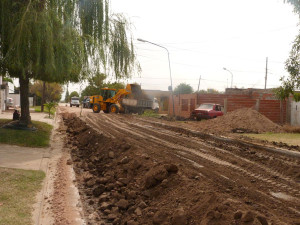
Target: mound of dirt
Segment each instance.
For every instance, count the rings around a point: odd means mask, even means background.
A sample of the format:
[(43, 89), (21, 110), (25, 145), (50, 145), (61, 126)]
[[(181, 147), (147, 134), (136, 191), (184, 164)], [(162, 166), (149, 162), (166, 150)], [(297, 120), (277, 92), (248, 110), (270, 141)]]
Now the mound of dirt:
[(257, 133), (274, 132), (283, 132), (282, 127), (276, 124), (263, 115), (256, 111), (250, 108), (244, 108), (229, 112), (225, 115), (211, 120), (201, 121), (199, 129), (204, 130), (211, 133)]

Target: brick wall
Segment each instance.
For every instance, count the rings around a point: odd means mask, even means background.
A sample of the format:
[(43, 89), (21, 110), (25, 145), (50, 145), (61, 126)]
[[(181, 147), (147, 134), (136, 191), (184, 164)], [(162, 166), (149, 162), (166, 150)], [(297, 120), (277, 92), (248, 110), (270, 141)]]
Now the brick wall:
[[(276, 123), (281, 123), (280, 112), (280, 101), (278, 100), (260, 100), (259, 112), (271, 120)], [(282, 103), (283, 107), (282, 118), (282, 122), (285, 123), (286, 121), (286, 109), (287, 105), (285, 101), (283, 102)]]
[[(192, 110), (201, 104), (206, 103), (215, 103), (224, 106), (225, 99), (227, 99), (227, 112), (233, 111), (237, 109), (244, 108), (251, 108), (256, 109), (262, 114), (271, 120), (276, 123), (285, 123), (287, 118), (286, 113), (287, 106), (286, 102), (282, 102), (282, 115), (280, 109), (280, 104), (281, 104), (279, 100), (274, 100), (274, 96), (270, 96), (270, 93), (256, 93), (254, 90), (251, 95), (247, 94), (240, 94), (242, 95), (234, 94), (192, 94), (174, 95), (174, 107), (175, 115), (180, 117), (189, 118)], [(173, 111), (172, 104), (172, 98), (170, 98), (169, 106), (169, 113), (171, 116)]]

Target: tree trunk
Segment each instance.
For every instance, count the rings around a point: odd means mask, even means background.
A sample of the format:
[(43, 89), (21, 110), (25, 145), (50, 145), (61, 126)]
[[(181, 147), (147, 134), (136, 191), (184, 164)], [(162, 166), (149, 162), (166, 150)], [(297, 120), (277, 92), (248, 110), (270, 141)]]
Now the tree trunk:
[(29, 79), (30, 78), (21, 76), (19, 77), (20, 89), (20, 93), (21, 107), (21, 111), (20, 124), (27, 126), (29, 126), (31, 123), (31, 119), (29, 109)]
[(46, 84), (46, 83), (44, 80), (43, 82), (42, 96), (41, 101), (41, 112), (44, 112), (45, 96)]

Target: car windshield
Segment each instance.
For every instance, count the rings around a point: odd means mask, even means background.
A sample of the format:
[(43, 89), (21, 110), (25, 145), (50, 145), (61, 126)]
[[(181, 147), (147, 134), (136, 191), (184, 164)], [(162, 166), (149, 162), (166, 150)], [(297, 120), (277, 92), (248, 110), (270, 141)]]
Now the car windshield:
[(79, 98), (77, 97), (72, 97), (71, 100), (79, 100)]
[(213, 109), (213, 105), (211, 104), (202, 104), (196, 109)]

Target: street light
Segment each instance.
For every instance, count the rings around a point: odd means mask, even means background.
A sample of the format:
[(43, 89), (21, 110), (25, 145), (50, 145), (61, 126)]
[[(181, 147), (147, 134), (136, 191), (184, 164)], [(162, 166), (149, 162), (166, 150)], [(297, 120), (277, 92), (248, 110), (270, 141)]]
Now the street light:
[(138, 38), (137, 40), (141, 42), (148, 43), (162, 48), (166, 50), (168, 55), (169, 69), (170, 76), (171, 88), (172, 99), (173, 111), (173, 116), (175, 116), (174, 98), (173, 93), (172, 78), (171, 73), (171, 69), (170, 58), (168, 49), (165, 47), (149, 41), (142, 39)]
[(233, 73), (229, 70), (224, 67), (223, 69), (227, 71), (231, 74), (231, 87), (232, 89), (233, 81)]

